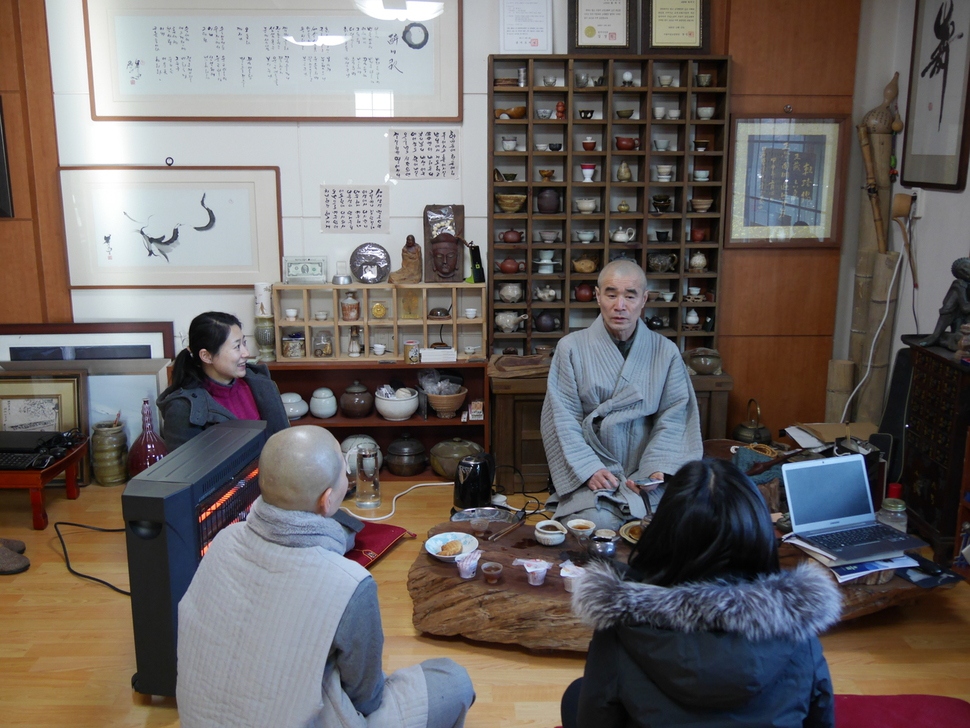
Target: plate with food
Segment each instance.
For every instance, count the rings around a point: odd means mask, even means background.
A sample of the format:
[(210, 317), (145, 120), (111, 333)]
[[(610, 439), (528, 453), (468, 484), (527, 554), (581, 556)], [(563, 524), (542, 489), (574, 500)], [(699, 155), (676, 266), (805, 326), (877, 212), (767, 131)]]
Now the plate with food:
[(619, 535), (626, 541), (632, 545), (635, 545), (639, 540), (642, 534), (643, 528), (640, 521), (634, 521), (624, 524), (619, 531)]
[(438, 534), (428, 539), (424, 545), (426, 550), (429, 554), (442, 561), (453, 562), (459, 556), (478, 548), (478, 540), (470, 534), (459, 532), (447, 532)]

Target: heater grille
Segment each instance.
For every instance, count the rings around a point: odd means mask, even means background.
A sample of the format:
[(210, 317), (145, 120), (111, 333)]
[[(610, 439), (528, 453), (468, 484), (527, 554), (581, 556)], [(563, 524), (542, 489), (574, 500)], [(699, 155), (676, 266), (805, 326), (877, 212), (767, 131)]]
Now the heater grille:
[(258, 457), (240, 471), (240, 475), (233, 478), (231, 482), (220, 488), (198, 504), (196, 508), (199, 532), (200, 558), (205, 555), (211, 542), (222, 529), (234, 523), (245, 520), (252, 505), (260, 493), (258, 482)]

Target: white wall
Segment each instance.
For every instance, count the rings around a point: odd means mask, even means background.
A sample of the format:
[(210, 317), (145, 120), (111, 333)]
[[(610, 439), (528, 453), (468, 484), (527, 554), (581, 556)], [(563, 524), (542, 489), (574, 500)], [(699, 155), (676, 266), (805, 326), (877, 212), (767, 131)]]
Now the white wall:
[[(464, 3), (463, 46), (464, 122), (454, 125), (438, 124), (290, 122), (236, 123), (133, 122), (91, 121), (88, 90), (82, 0), (46, 0), (59, 157), (61, 165), (162, 165), (168, 156), (178, 165), (278, 165), (282, 179), (283, 255), (327, 255), (332, 274), (337, 260), (345, 260), (361, 242), (378, 242), (390, 251), (394, 269), (400, 265), (400, 252), (409, 233), (422, 240), (421, 212), (426, 204), (464, 204), (466, 238), (479, 244), (487, 255), (487, 149), (487, 57), (498, 52), (498, 2), (470, 1)], [(235, 289), (139, 290), (88, 290), (72, 292), (75, 322), (127, 320), (173, 320), (178, 348), (192, 318), (203, 310), (225, 310), (238, 316), (250, 334), (253, 326), (252, 290)], [(460, 180), (445, 181), (389, 181), (387, 127), (458, 127), (461, 139)], [(389, 234), (321, 235), (319, 213), (319, 189), (322, 184), (390, 185)], [(557, 52), (565, 52), (565, 0), (554, 0)]]
[[(896, 321), (893, 352), (902, 347), (899, 337), (903, 334), (931, 332), (937, 321), (939, 308), (952, 280), (950, 266), (956, 258), (970, 255), (970, 189), (959, 193), (927, 190), (920, 193), (925, 204), (925, 216), (916, 223), (912, 239), (920, 288), (915, 291), (908, 264), (904, 263)], [(899, 106), (901, 115), (905, 121), (916, 0), (863, 0), (854, 104), (853, 123), (857, 123), (867, 111), (881, 103), (883, 88), (897, 70), (900, 74)], [(859, 204), (864, 177), (858, 145), (854, 138), (846, 210), (855, 216), (855, 228), (847, 224), (840, 276), (840, 290), (834, 358), (847, 358)], [(894, 222), (890, 231), (890, 248), (900, 251), (904, 243)], [(896, 147), (900, 166), (902, 162), (903, 136), (899, 136)], [(911, 193), (909, 189), (897, 184), (892, 193)]]

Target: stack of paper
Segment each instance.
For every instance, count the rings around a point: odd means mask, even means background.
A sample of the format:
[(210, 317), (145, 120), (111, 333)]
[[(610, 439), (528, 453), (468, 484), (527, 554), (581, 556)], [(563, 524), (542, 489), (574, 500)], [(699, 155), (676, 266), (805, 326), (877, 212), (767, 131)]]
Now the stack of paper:
[(902, 556), (891, 559), (874, 561), (834, 567), (830, 569), (840, 583), (844, 583), (876, 572), (918, 566), (918, 562), (910, 556)]
[(421, 363), (453, 362), (457, 362), (457, 351), (453, 348), (421, 348), (420, 353)]

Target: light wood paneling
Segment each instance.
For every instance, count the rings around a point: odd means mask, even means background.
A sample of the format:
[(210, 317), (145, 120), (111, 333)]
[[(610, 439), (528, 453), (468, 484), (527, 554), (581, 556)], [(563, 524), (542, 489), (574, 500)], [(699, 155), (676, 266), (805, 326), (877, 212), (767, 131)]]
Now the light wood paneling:
[(755, 114), (767, 117), (786, 117), (785, 105), (792, 105), (792, 114), (817, 114), (852, 115), (852, 98), (843, 96), (767, 95), (740, 95), (732, 94), (731, 103), (731, 115), (748, 115)]
[[(831, 335), (834, 330), (840, 251), (836, 249), (798, 249), (776, 250), (735, 248), (723, 250), (724, 263), (720, 281), (720, 336), (782, 336)], [(725, 367), (734, 376), (734, 369)]]
[[(38, 285), (30, 284), (39, 279), (34, 251), (35, 227), (33, 221), (20, 219), (0, 219), (0, 241), (2, 239), (0, 273), (0, 306), (13, 308), (14, 313), (0, 312), (0, 323), (40, 321), (35, 312), (40, 310), (43, 292)], [(31, 318), (29, 312), (35, 313)]]
[[(126, 726), (176, 727), (179, 723), (174, 700), (142, 697), (131, 692), (130, 679), (135, 667), (129, 599), (102, 586), (69, 575), (53, 529), (32, 531), (28, 494), (9, 490), (0, 492), (0, 535), (25, 540), (32, 567), (20, 575), (0, 576), (0, 701), (3, 725), (42, 728)], [(384, 667), (387, 672), (431, 657), (451, 657), (468, 669), (478, 694), (466, 722), (467, 728), (546, 728), (560, 724), (559, 703), (563, 689), (583, 671), (584, 657), (568, 653), (533, 653), (514, 646), (500, 646), (419, 635), (411, 625), (411, 603), (405, 579), (429, 528), (448, 517), (453, 488), (446, 486), (419, 489), (399, 499), (397, 514), (389, 521), (418, 533), (418, 539), (402, 541), (371, 568), (377, 585), (385, 636)], [(970, 699), (970, 585), (960, 584), (955, 588), (926, 594), (913, 606), (897, 607), (835, 627), (822, 640), (836, 692), (869, 694), (928, 693)], [(65, 537), (74, 568), (127, 588), (128, 580), (124, 534), (98, 533), (65, 526)], [(121, 527), (121, 489), (93, 485), (82, 489), (78, 500), (67, 501), (62, 488), (47, 489), (50, 522), (69, 521), (109, 528)], [(399, 482), (385, 484), (385, 503), (374, 516), (389, 513), (391, 497), (410, 484)], [(522, 496), (512, 496), (513, 504), (521, 505)]]
[(788, 0), (731, 0), (728, 36), (730, 53), (733, 59), (732, 84), (734, 94), (830, 96), (853, 97), (854, 79), (861, 0), (813, 0), (809, 2), (792, 2)]
[(16, 39), (15, 24), (14, 0), (0, 0), (0, 92), (21, 91), (20, 68), (17, 51), (19, 46)]
[(831, 336), (726, 336), (722, 334), (718, 342), (724, 369), (734, 378), (734, 387), (729, 397), (728, 416), (728, 437), (737, 424), (747, 419), (746, 410), (748, 399), (754, 397), (761, 407), (763, 421), (770, 429), (773, 437), (777, 438), (778, 430), (796, 422), (823, 422), (824, 412), (827, 363), (831, 356)]

